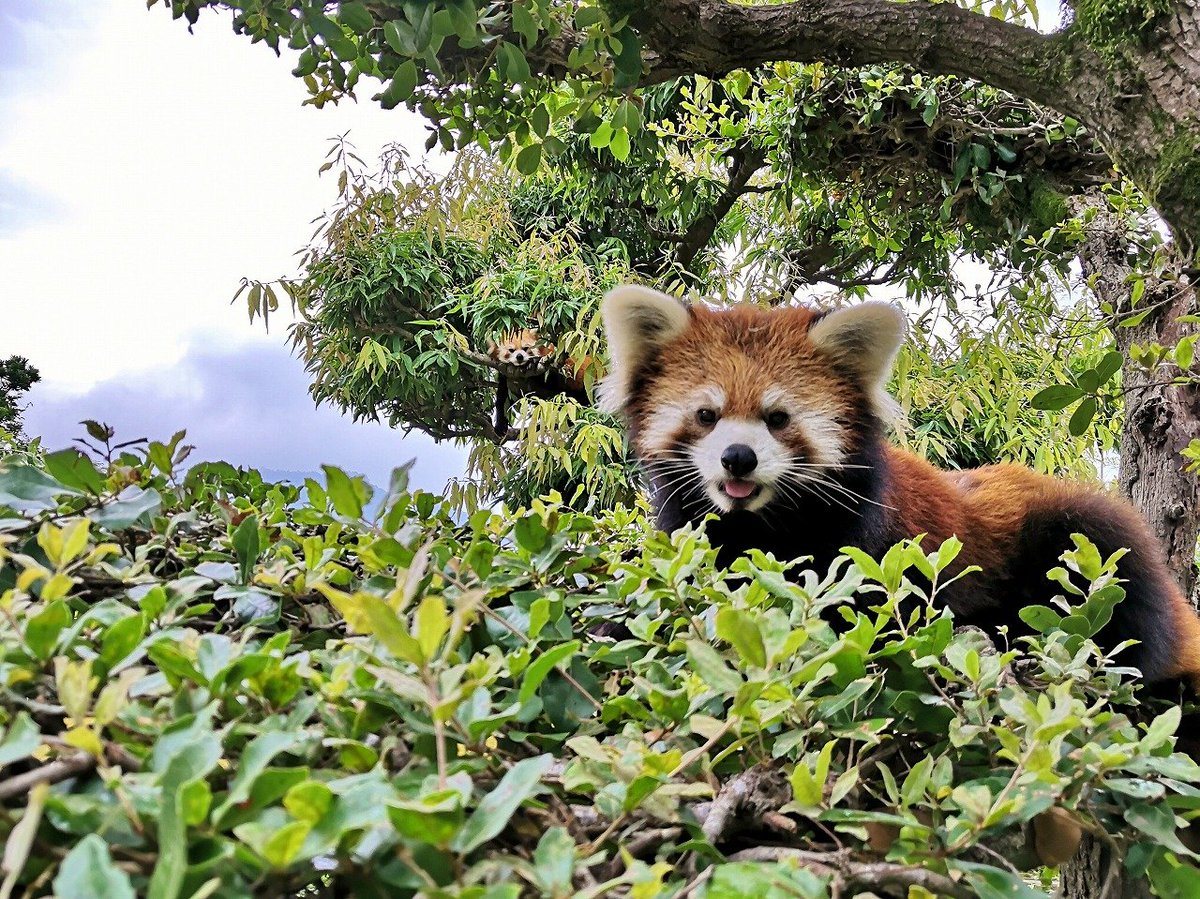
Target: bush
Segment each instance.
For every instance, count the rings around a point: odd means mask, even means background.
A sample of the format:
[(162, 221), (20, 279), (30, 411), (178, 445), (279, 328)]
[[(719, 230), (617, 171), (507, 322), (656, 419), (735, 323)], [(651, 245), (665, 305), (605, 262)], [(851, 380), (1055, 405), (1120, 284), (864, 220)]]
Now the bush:
[(457, 522), (435, 496), (407, 491), (403, 469), (380, 498), (361, 480), (327, 468), (327, 485), (273, 485), (219, 462), (181, 470), (180, 436), (97, 466), (76, 451), (12, 456), (0, 464), (0, 623), (5, 895), (219, 897), (256, 895), (451, 896), (843, 896), (871, 890), (880, 895), (1037, 896), (997, 846), (1006, 839), (1022, 844), (1033, 817), (1055, 806), (1114, 843), (1133, 869), (1149, 869), (1162, 890), (1195, 876), (1174, 833), (1181, 814), (1198, 805), (1200, 768), (1172, 750), (1177, 709), (1138, 727), (1120, 708), (1133, 700), (1129, 673), (1087, 640), (1122, 595), (1107, 561), (1083, 543), (1063, 563), (1092, 583), (1067, 619), (1047, 607), (1030, 616), (1047, 632), (1023, 645), (1023, 661), (929, 606), (907, 574), (937, 578), (957, 547), (897, 546), (880, 563), (855, 553), (826, 572), (799, 571), (760, 555), (717, 573), (713, 552), (696, 533), (655, 534), (634, 511), (589, 517), (548, 498), (519, 513), (483, 511)]

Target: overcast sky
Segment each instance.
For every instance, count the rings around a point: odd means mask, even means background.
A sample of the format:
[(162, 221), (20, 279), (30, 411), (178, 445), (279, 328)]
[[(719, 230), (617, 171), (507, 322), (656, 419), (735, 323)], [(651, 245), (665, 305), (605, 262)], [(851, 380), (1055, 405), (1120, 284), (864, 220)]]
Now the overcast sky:
[(314, 470), (322, 463), (342, 465), (384, 483), (391, 466), (416, 456), (415, 482), (432, 489), (463, 469), (463, 451), (314, 408), (301, 365), (285, 349), (285, 316), (267, 333), (230, 300), (242, 276), (269, 278), (296, 271), (294, 256), (311, 235), (311, 221), (336, 197), (332, 179), (316, 177), (332, 136), (345, 132), (369, 160), (389, 141), (399, 141), (419, 154), (426, 138), (420, 121), (403, 110), (386, 112), (368, 100), (318, 110), (300, 105), (306, 95), (288, 60), (233, 34), (225, 15), (204, 14), (192, 35), (160, 5), (148, 11), (140, 0), (0, 0), (0, 356), (24, 354), (40, 369), (44, 381), (31, 392), (26, 429), (56, 448), (80, 433), (79, 419), (98, 418), (116, 425), (119, 436), (162, 438), (185, 426), (199, 457), (265, 468)]

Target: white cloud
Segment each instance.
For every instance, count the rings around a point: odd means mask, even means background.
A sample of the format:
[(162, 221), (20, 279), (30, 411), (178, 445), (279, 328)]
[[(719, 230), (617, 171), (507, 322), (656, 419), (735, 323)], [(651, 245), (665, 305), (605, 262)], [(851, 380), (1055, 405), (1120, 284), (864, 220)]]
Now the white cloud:
[(301, 364), (281, 346), (219, 347), (200, 333), (181, 359), (171, 365), (104, 382), (78, 395), (43, 385), (34, 386), (25, 418), (28, 432), (42, 436), (46, 449), (59, 449), (84, 433), (80, 420), (93, 417), (115, 427), (117, 442), (141, 437), (166, 441), (175, 430), (185, 429), (196, 450), (190, 462), (221, 459), (237, 465), (266, 469), (313, 472), (328, 463), (365, 475), (375, 485), (386, 486), (391, 468), (415, 458), (413, 485), (439, 492), (449, 477), (462, 474), (466, 451), (417, 434), (406, 436), (381, 424), (355, 423), (328, 406), (316, 410), (306, 391), (308, 378)]
[[(405, 111), (386, 112), (367, 99), (321, 110), (302, 106), (304, 87), (290, 75), (291, 61), (232, 33), (227, 15), (205, 14), (191, 35), (183, 21), (173, 21), (161, 5), (149, 10), (129, 0), (74, 1), (49, 14), (44, 8), (8, 9), (0, 18), (1, 46), (21, 63), (7, 66), (0, 87), (0, 160), (5, 184), (19, 184), (26, 198), (1, 204), (0, 253), (5, 328), (0, 333), (0, 356), (17, 351), (30, 357), (51, 384), (79, 389), (120, 374), (180, 359), (191, 335), (202, 329), (220, 344), (278, 343), (283, 336), (248, 324), (244, 305), (229, 305), (240, 276), (273, 277), (295, 271), (294, 254), (311, 236), (311, 220), (335, 198), (332, 180), (316, 178), (331, 136), (347, 131), (368, 160), (387, 142), (400, 141), (420, 153), (425, 134), (420, 120)], [(28, 198), (43, 198), (34, 211)]]

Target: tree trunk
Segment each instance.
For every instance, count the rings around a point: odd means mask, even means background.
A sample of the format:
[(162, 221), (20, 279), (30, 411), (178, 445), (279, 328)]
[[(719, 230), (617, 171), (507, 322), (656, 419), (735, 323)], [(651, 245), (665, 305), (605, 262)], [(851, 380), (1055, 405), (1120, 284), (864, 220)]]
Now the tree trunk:
[[(1092, 279), (1097, 297), (1113, 310), (1113, 327), (1117, 346), (1124, 356), (1125, 421), (1121, 439), (1119, 480), (1120, 488), (1146, 518), (1165, 551), (1169, 565), (1186, 596), (1193, 597), (1196, 583), (1195, 551), (1200, 525), (1200, 477), (1185, 471), (1186, 463), (1180, 452), (1200, 435), (1200, 390), (1193, 386), (1166, 386), (1163, 372), (1148, 373), (1130, 361), (1130, 346), (1155, 342), (1171, 348), (1182, 338), (1199, 332), (1196, 325), (1178, 320), (1195, 311), (1195, 290), (1176, 281), (1150, 279), (1136, 310), (1130, 309), (1130, 246), (1123, 227), (1103, 209), (1086, 227), (1086, 240), (1079, 257), (1085, 278)], [(1147, 308), (1154, 310), (1134, 327), (1120, 327), (1120, 320)]]
[(1153, 896), (1147, 880), (1125, 877), (1120, 862), (1106, 845), (1086, 835), (1073, 860), (1061, 868), (1059, 894), (1064, 899), (1149, 899)]
[[(1198, 333), (1196, 324), (1179, 322), (1180, 316), (1194, 313), (1195, 290), (1175, 282), (1150, 280), (1137, 308), (1155, 310), (1134, 327), (1121, 328), (1119, 322), (1131, 314), (1130, 245), (1126, 230), (1113, 215), (1097, 203), (1098, 214), (1085, 226), (1086, 236), (1079, 258), (1084, 276), (1090, 280), (1098, 299), (1112, 310), (1115, 340), (1125, 359), (1122, 372), (1125, 395), (1125, 417), (1120, 450), (1119, 488), (1147, 519), (1167, 554), (1167, 561), (1186, 595), (1193, 598), (1196, 587), (1195, 549), (1200, 525), (1200, 477), (1187, 473), (1180, 451), (1200, 435), (1200, 393), (1197, 388), (1165, 386), (1157, 375), (1146, 372), (1130, 361), (1130, 346), (1154, 342), (1171, 347), (1183, 336)], [(1074, 859), (1062, 867), (1060, 895), (1065, 899), (1148, 899), (1152, 894), (1147, 880), (1128, 877), (1109, 846), (1086, 835)]]

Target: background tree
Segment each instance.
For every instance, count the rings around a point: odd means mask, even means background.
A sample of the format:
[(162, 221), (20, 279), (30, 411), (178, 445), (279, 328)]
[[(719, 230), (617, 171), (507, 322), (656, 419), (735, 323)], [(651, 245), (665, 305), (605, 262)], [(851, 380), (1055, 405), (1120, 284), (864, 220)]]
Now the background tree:
[(21, 416), (25, 408), (21, 403), (24, 394), (36, 383), (40, 380), (40, 373), (23, 357), (14, 355), (0, 361), (0, 428), (16, 437), (20, 437), (22, 426)]

